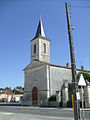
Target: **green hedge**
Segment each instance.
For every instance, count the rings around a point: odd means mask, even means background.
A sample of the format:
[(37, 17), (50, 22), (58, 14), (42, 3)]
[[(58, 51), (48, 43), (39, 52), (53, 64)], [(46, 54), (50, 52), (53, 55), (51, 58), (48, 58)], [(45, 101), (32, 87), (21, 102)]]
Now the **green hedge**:
[(49, 101), (56, 101), (56, 95), (52, 95), (51, 97), (50, 95)]

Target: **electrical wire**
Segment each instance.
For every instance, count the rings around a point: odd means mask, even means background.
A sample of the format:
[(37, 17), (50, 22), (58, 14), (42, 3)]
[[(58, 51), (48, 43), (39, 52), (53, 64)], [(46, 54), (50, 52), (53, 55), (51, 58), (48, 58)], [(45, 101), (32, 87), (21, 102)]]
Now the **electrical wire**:
[(70, 5), (67, 7), (73, 7), (84, 8), (90, 8), (90, 6), (74, 6)]

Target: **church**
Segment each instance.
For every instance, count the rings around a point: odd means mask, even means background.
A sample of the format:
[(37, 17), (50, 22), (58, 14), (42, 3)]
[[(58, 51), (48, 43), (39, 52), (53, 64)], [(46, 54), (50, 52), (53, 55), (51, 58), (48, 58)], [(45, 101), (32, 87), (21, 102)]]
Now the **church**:
[[(52, 64), (50, 64), (50, 41), (45, 35), (43, 26), (42, 21), (40, 18), (39, 22), (35, 37), (30, 41), (31, 49), (31, 63), (27, 65), (24, 69), (24, 90), (23, 105), (28, 105), (43, 106), (41, 105), (47, 106), (48, 104), (48, 100), (52, 95), (56, 94), (57, 102), (60, 102), (61, 100), (61, 95), (63, 98), (63, 106), (67, 106), (67, 103), (72, 101), (72, 96), (71, 98), (72, 92), (72, 80), (71, 67), (70, 69), (68, 62), (65, 68), (65, 66), (61, 66)], [(79, 68), (77, 71), (77, 73), (81, 71)], [(83, 70), (83, 67), (82, 68)]]

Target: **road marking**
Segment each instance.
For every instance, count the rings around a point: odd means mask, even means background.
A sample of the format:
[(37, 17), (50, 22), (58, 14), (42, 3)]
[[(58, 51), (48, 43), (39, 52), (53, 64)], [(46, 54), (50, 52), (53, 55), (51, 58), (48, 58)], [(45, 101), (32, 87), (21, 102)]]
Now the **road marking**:
[(14, 114), (15, 113), (4, 112), (0, 112), (1, 114), (8, 115)]

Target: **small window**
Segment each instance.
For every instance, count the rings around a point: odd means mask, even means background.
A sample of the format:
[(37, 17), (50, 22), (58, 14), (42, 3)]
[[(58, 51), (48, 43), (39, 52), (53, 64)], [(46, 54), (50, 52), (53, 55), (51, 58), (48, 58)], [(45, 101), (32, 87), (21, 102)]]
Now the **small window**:
[(44, 53), (46, 53), (46, 44), (45, 43), (43, 44), (44, 48)]
[(36, 52), (36, 44), (34, 44), (34, 55)]

